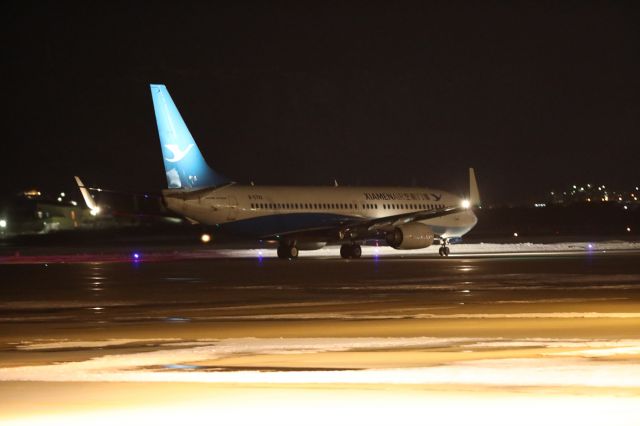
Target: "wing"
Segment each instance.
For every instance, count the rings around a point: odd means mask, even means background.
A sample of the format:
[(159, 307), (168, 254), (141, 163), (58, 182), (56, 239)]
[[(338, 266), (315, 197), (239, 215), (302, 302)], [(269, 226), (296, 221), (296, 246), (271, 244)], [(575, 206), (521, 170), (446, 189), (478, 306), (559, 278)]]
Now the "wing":
[(416, 221), (426, 220), (445, 216), (461, 212), (466, 209), (462, 207), (450, 207), (446, 208), (433, 210), (423, 210), (376, 218), (364, 218), (360, 220), (344, 221), (334, 225), (304, 229), (272, 235), (264, 235), (260, 239), (274, 239), (279, 240), (284, 239), (318, 241), (324, 241), (328, 242), (341, 240), (348, 237), (349, 238), (361, 240), (378, 238), (400, 225)]

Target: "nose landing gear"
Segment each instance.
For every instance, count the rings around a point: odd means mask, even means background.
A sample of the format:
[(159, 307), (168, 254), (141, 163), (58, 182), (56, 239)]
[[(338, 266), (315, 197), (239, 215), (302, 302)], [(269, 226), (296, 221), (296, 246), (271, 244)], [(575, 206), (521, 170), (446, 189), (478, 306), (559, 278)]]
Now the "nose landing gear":
[(439, 255), (442, 257), (448, 257), (450, 253), (450, 250), (447, 244), (449, 244), (448, 243), (447, 239), (442, 239), (442, 244), (440, 248), (439, 249)]

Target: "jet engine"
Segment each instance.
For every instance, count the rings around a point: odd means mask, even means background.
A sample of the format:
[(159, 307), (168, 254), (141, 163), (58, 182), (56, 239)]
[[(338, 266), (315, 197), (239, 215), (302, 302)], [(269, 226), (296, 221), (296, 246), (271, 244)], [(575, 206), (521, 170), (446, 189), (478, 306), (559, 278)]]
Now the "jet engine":
[(426, 248), (433, 244), (434, 238), (434, 234), (429, 226), (416, 222), (411, 222), (397, 227), (386, 235), (386, 240), (389, 245), (395, 249), (404, 250)]

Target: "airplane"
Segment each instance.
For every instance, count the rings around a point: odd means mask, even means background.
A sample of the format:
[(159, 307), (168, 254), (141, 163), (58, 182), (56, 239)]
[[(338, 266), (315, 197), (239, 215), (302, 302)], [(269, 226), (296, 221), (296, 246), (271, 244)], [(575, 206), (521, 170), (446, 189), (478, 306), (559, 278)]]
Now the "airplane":
[(163, 199), (167, 208), (193, 222), (215, 226), (219, 229), (258, 241), (274, 241), (278, 243), (277, 256), (282, 259), (296, 259), (300, 250), (316, 250), (328, 245), (340, 245), (341, 258), (360, 258), (362, 253), (361, 244), (369, 243), (386, 244), (398, 250), (406, 250), (426, 248), (438, 240), (440, 244), (439, 255), (445, 257), (450, 254), (449, 241), (469, 232), (478, 222), (472, 208), (481, 204), (474, 168), (469, 169), (470, 194), (468, 199), (463, 199), (445, 191), (428, 188), (404, 187), (282, 186), (240, 185), (209, 167), (164, 84), (151, 84), (150, 86), (168, 187), (162, 190)]

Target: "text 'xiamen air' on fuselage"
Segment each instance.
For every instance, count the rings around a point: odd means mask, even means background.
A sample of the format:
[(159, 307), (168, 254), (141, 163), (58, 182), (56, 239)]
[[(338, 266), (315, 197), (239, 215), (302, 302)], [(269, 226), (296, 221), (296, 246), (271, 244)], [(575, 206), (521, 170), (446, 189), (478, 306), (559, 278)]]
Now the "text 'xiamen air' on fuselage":
[(404, 187), (360, 187), (326, 186), (320, 187), (239, 185), (217, 173), (208, 166), (164, 85), (150, 85), (164, 162), (168, 188), (162, 192), (168, 208), (194, 221), (209, 225), (217, 225), (232, 232), (261, 239), (270, 238), (280, 241), (279, 256), (289, 258), (296, 257), (298, 248), (318, 248), (327, 243), (340, 243), (342, 257), (360, 257), (359, 242), (377, 240), (399, 249), (426, 248), (436, 237), (442, 242), (441, 255), (448, 254), (447, 239), (464, 235), (476, 224), (477, 220), (469, 204), (478, 205), (479, 199), (474, 172), (470, 168), (470, 184), (471, 200), (464, 200), (444, 191), (426, 188)]

